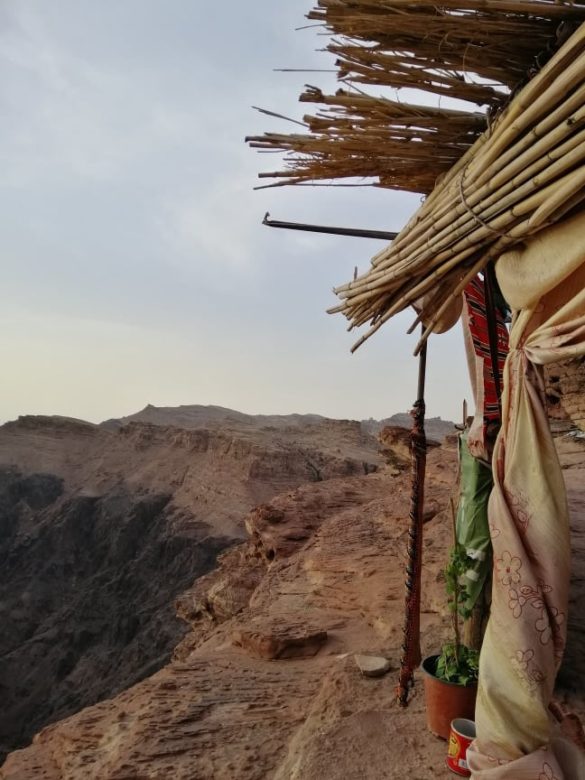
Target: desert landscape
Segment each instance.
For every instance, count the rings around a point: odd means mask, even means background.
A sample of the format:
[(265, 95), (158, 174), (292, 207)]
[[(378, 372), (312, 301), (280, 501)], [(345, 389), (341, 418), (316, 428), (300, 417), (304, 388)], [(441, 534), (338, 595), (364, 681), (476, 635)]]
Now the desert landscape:
[(2, 199), (2, 399), (0, 419), (0, 780), (430, 780), (455, 774), (478, 780), (585, 780), (585, 5), (585, 0), (302, 0), (216, 3), (70, 0), (6, 0), (0, 7)]
[[(0, 462), (2, 466), (2, 612), (3, 622), (1, 687), (4, 705), (0, 723), (6, 760), (0, 771), (3, 780), (43, 780), (168, 778), (207, 779), (419, 778), (447, 776), (445, 743), (427, 732), (420, 671), (408, 708), (397, 706), (395, 692), (402, 639), (405, 559), (410, 488), (408, 437), (404, 417), (382, 421), (340, 421), (309, 415), (252, 417), (216, 407), (147, 408), (135, 415), (98, 426), (64, 418), (23, 417), (0, 428)], [(430, 419), (426, 493), (422, 624), (423, 654), (437, 651), (449, 631), (443, 572), (451, 537), (448, 503), (456, 485), (457, 459), (453, 424)], [(572, 606), (568, 646), (556, 696), (580, 717), (585, 716), (585, 620), (576, 607), (585, 595), (585, 439), (560, 423), (556, 440), (569, 493), (573, 531)], [(382, 678), (365, 677), (355, 661), (356, 653), (386, 657), (389, 669)]]

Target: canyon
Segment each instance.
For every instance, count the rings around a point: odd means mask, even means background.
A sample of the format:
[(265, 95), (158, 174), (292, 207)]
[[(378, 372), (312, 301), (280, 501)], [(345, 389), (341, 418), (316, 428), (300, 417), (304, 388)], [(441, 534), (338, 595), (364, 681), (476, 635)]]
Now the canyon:
[[(96, 426), (68, 419), (23, 417), (0, 428), (1, 499), (4, 549), (0, 598), (5, 626), (0, 690), (12, 713), (0, 723), (9, 755), (0, 772), (2, 780), (44, 780), (169, 778), (238, 779), (430, 778), (444, 774), (445, 745), (426, 731), (420, 672), (407, 709), (397, 706), (394, 692), (401, 645), (410, 481), (404, 429), (362, 423), (307, 416), (249, 418), (226, 410), (186, 407), (173, 410), (148, 407), (137, 415)], [(442, 573), (450, 541), (449, 498), (456, 484), (457, 456), (452, 434), (428, 453), (425, 525), (422, 624), (423, 653), (438, 649), (450, 625)], [(582, 718), (585, 714), (585, 619), (577, 607), (585, 595), (585, 442), (575, 433), (556, 438), (569, 492), (574, 552), (568, 646), (556, 696)], [(355, 654), (377, 654), (389, 659), (391, 670), (381, 678), (364, 677), (354, 661)]]
[[(0, 606), (3, 629), (0, 638), (0, 676), (2, 752), (26, 743), (41, 726), (116, 693), (153, 672), (165, 662), (186, 628), (174, 613), (173, 599), (214, 566), (218, 553), (246, 536), (242, 518), (248, 509), (278, 493), (308, 481), (368, 472), (379, 466), (374, 440), (355, 423), (305, 418), (254, 420), (227, 410), (189, 408), (196, 419), (189, 428), (177, 410), (167, 413), (162, 425), (140, 419), (109, 422), (100, 426), (72, 419), (28, 416), (0, 427)], [(153, 416), (148, 407), (143, 416)]]

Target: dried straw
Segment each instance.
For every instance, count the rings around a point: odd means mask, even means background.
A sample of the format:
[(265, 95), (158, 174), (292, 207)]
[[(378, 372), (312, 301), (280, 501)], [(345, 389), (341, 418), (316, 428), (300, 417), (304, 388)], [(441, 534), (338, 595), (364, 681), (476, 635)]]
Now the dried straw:
[(355, 350), (394, 314), (417, 301), (423, 294), (437, 290), (419, 317), (428, 325), (417, 351), (454, 298), (459, 295), (468, 280), (505, 249), (560, 219), (585, 198), (585, 28), (584, 24), (533, 80), (520, 92), (490, 131), (486, 132), (437, 187), (392, 245), (373, 257), (371, 270), (335, 291), (343, 302), (332, 311), (342, 312), (354, 327), (370, 322), (370, 330), (354, 345)]
[(328, 0), (320, 0), (307, 18), (321, 22), (332, 37), (327, 49), (336, 57), (338, 77), (354, 91), (342, 90), (332, 97), (311, 86), (301, 96), (300, 101), (318, 103), (324, 108), (314, 116), (304, 117), (308, 132), (290, 134), (268, 133), (246, 139), (258, 150), (285, 152), (285, 168), (260, 174), (260, 178), (273, 180), (270, 186), (356, 179), (378, 186), (429, 194), (440, 177), (453, 167), (487, 127), (486, 113), (480, 114), (475, 107), (457, 112), (457, 118), (448, 110), (409, 105), (363, 94), (362, 85), (397, 88), (409, 87), (483, 106), (493, 114), (507, 103), (510, 93), (539, 70), (569, 31), (585, 19), (585, 0), (448, 0), (439, 4), (424, 0)]
[(260, 178), (285, 178), (290, 183), (357, 177), (375, 177), (386, 187), (431, 192), (438, 175), (446, 173), (472, 144), (485, 127), (485, 117), (482, 113), (424, 106), (417, 106), (340, 90), (334, 95), (325, 95), (315, 87), (308, 87), (299, 99), (303, 102), (321, 103), (325, 108), (313, 116), (305, 116), (303, 120), (310, 133), (285, 135), (273, 133), (246, 138), (253, 148), (291, 152), (286, 171), (260, 173)]

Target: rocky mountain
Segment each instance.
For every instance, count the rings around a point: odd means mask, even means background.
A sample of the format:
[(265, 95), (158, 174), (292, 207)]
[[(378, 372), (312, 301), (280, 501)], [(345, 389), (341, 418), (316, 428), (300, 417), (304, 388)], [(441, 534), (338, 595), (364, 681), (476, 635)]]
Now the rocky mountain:
[(374, 438), (364, 433), (359, 423), (295, 416), (274, 423), (270, 417), (257, 422), (237, 413), (177, 411), (175, 415), (147, 407), (143, 415), (153, 419), (120, 421), (100, 426), (69, 418), (28, 416), (0, 427), (0, 658), (0, 744), (4, 752), (27, 743), (40, 727), (123, 690), (163, 666), (187, 628), (175, 615), (174, 599), (214, 566), (218, 552), (245, 538), (244, 515), (255, 506), (300, 485), (375, 471), (382, 462)]
[[(409, 413), (399, 413), (380, 420), (371, 419), (362, 421), (362, 429), (373, 435), (377, 435), (383, 428), (401, 428), (410, 430), (412, 426), (412, 419)], [(454, 422), (443, 420), (439, 417), (425, 418), (425, 431), (427, 439), (430, 441), (442, 442), (447, 436), (455, 432)]]
[[(315, 414), (267, 415), (250, 415), (217, 406), (190, 405), (175, 407), (157, 407), (149, 404), (142, 410), (130, 416), (105, 421), (102, 426), (113, 429), (133, 421), (151, 423), (159, 425), (170, 425), (189, 429), (202, 426), (218, 428), (222, 426), (236, 427), (243, 431), (258, 427), (270, 430), (285, 430), (290, 431), (296, 428), (305, 428), (325, 424), (329, 419)], [(360, 421), (362, 429), (365, 434), (376, 436), (382, 428), (390, 426), (410, 429), (413, 420), (408, 413), (399, 413), (379, 421), (373, 418)], [(442, 420), (439, 416), (425, 419), (425, 426), (428, 439), (441, 441), (454, 430), (454, 422)], [(338, 423), (350, 421), (329, 421)]]
[[(429, 780), (443, 774), (446, 746), (427, 732), (419, 673), (408, 709), (397, 706), (394, 691), (402, 641), (405, 554), (408, 534), (409, 474), (397, 468), (307, 483), (265, 501), (246, 515), (247, 541), (221, 553), (217, 568), (200, 578), (177, 599), (177, 610), (189, 627), (170, 662), (154, 674), (116, 696), (42, 730), (30, 747), (10, 755), (0, 773), (1, 780), (164, 780), (370, 780), (411, 778)], [(424, 652), (434, 652), (445, 638), (449, 619), (441, 573), (450, 541), (449, 497), (454, 486), (457, 455), (449, 441), (428, 454), (421, 626)], [(568, 649), (555, 696), (583, 718), (585, 714), (585, 618), (578, 607), (585, 595), (585, 444), (581, 438), (563, 437), (557, 440), (568, 488), (573, 536), (573, 559)], [(376, 679), (363, 676), (354, 660), (354, 653), (382, 654), (392, 662), (390, 674)]]
[(120, 418), (111, 418), (100, 425), (104, 427), (115, 428), (130, 422), (140, 422), (161, 425), (170, 425), (188, 429), (201, 427), (210, 428), (216, 428), (224, 426), (241, 428), (246, 429), (257, 428), (287, 429), (321, 423), (329, 419), (322, 416), (313, 414), (267, 415), (250, 415), (227, 408), (213, 405), (183, 405), (176, 407), (158, 407), (148, 404), (145, 408), (134, 414)]
[[(0, 772), (0, 780), (193, 780), (375, 780), (408, 777), (431, 780), (444, 761), (445, 746), (427, 733), (419, 674), (408, 710), (396, 706), (394, 692), (402, 642), (404, 578), (410, 487), (406, 431), (385, 425), (378, 443), (364, 423), (303, 416), (256, 418), (216, 407), (184, 407), (178, 410), (146, 408), (147, 419), (123, 419), (99, 426), (68, 418), (23, 417), (0, 428), (0, 653), (0, 732), (8, 757)], [(442, 574), (450, 539), (449, 497), (455, 485), (457, 456), (452, 436), (428, 451), (422, 612), (423, 652), (432, 652), (444, 641), (449, 625)], [(585, 597), (585, 439), (571, 434), (557, 439), (568, 488), (573, 534), (573, 564), (568, 648), (558, 681), (557, 698), (585, 718), (585, 620), (579, 607)], [(353, 660), (358, 652), (390, 658), (391, 673), (378, 679), (365, 678)]]

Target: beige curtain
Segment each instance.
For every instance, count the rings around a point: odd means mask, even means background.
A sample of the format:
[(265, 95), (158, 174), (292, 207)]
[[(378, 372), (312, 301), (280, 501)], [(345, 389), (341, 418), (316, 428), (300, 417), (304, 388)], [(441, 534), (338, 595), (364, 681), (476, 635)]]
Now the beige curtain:
[(477, 739), (467, 755), (474, 780), (577, 780), (585, 777), (585, 762), (579, 753), (552, 737), (548, 709), (566, 638), (570, 553), (568, 512), (564, 482), (545, 411), (542, 365), (585, 353), (585, 213), (539, 234), (526, 246), (501, 257), (495, 269), (504, 295), (514, 310), (510, 339), (510, 352), (505, 365), (501, 431), (493, 455), (494, 485), (488, 511), (494, 554), (492, 610), (480, 658), (480, 680), (476, 713)]

